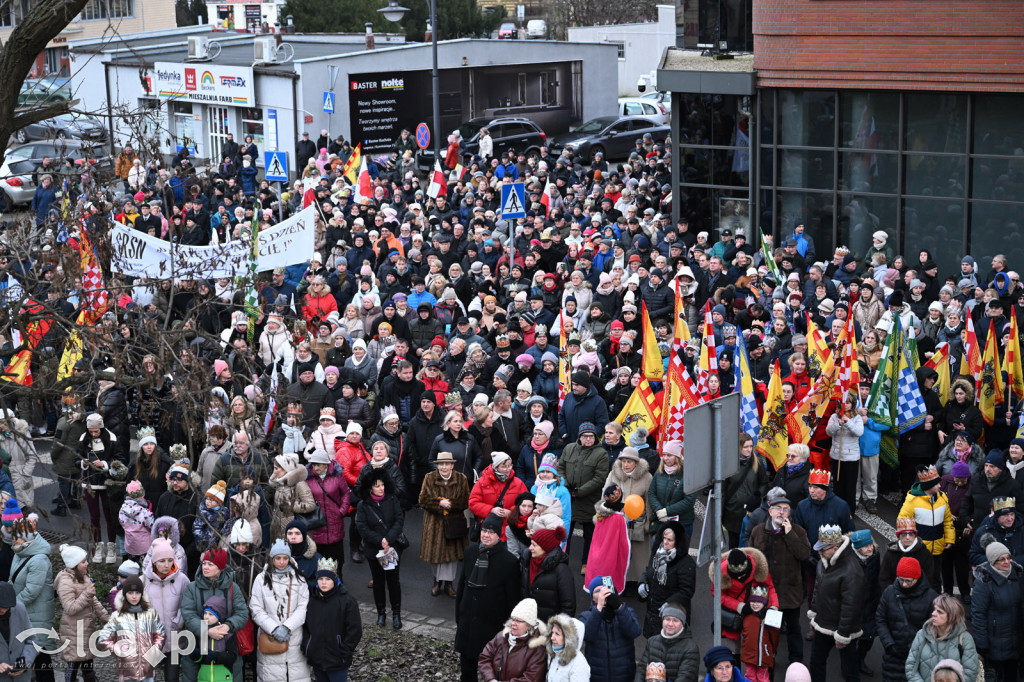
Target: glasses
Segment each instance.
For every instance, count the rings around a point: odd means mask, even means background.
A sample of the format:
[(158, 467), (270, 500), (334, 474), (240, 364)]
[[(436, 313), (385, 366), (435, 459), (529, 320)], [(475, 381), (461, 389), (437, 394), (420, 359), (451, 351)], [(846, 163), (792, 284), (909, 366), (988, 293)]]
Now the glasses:
[(913, 585), (916, 581), (916, 579), (911, 578), (897, 577), (899, 584), (906, 586)]
[(1009, 555), (1005, 555), (1000, 557), (996, 560), (996, 563), (1001, 563), (1005, 562), (1007, 563), (1011, 562), (1011, 558)]
[(801, 458), (797, 455), (791, 454), (787, 454), (786, 457), (787, 460), (792, 460), (799, 459)]

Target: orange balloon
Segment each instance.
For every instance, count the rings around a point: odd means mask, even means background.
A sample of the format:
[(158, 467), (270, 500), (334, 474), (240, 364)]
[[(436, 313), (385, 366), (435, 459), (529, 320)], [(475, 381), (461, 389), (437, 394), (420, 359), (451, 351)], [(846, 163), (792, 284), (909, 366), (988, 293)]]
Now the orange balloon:
[(631, 494), (625, 498), (624, 505), (624, 513), (629, 519), (634, 520), (640, 517), (644, 513), (645, 505), (643, 498), (639, 495), (635, 494)]

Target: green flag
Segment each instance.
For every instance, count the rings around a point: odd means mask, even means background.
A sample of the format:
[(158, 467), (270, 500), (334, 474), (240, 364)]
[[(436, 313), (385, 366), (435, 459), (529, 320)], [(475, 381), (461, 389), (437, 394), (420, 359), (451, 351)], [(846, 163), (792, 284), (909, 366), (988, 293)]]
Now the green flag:
[(252, 223), (252, 229), (250, 235), (250, 256), (248, 285), (245, 298), (245, 307), (248, 317), (247, 341), (252, 347), (255, 325), (255, 320), (261, 312), (259, 307), (258, 294), (256, 287), (257, 271), (258, 239), (258, 221), (254, 219)]
[(768, 267), (773, 278), (776, 282), (778, 286), (782, 286), (784, 282), (779, 269), (764, 237), (763, 230), (759, 227), (759, 231), (761, 242), (761, 248), (764, 264)]

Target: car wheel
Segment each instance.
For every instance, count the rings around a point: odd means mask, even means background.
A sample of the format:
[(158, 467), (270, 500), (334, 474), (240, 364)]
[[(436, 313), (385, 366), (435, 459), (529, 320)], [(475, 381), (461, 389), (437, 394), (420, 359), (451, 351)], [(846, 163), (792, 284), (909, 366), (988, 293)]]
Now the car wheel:
[(23, 128), (18, 130), (15, 134), (15, 138), (20, 144), (24, 144), (28, 141), (28, 137), (25, 129)]
[(535, 148), (529, 148), (526, 152), (526, 158), (535, 161), (539, 159), (540, 153), (539, 149)]
[(0, 213), (6, 213), (12, 210), (14, 207), (13, 203), (8, 195), (5, 190), (0, 190)]
[(591, 161), (595, 160), (597, 154), (602, 154), (602, 156), (606, 156), (604, 147), (600, 145), (593, 145), (590, 150), (590, 157)]

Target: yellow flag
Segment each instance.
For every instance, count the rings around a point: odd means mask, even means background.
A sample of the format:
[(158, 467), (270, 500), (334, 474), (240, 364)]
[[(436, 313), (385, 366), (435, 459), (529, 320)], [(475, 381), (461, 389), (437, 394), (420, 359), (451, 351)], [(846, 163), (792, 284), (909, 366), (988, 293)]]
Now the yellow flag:
[(1019, 398), (1024, 398), (1024, 367), (1022, 361), (1020, 343), (1015, 310), (1016, 306), (1011, 305), (1011, 323), (1010, 339), (1007, 346), (1006, 353), (1005, 367), (1012, 392)]
[(360, 167), (361, 157), (361, 142), (360, 142), (350, 156), (343, 167), (342, 174), (348, 179), (351, 184), (356, 184), (358, 171)]
[(647, 429), (648, 433), (654, 433), (659, 425), (659, 419), (657, 413), (660, 408), (656, 407), (653, 392), (646, 378), (642, 378), (620, 413), (615, 420), (623, 426), (623, 438), (628, 442), (629, 436), (639, 428), (643, 427)]
[(650, 381), (662, 382), (664, 376), (664, 365), (653, 327), (645, 303), (642, 302), (642, 364), (644, 377)]
[(812, 376), (827, 375), (832, 375), (835, 363), (833, 355), (819, 330), (811, 319), (809, 314), (805, 313), (807, 332), (806, 336), (808, 344), (808, 371)]
[(770, 460), (777, 470), (786, 463), (786, 454), (789, 443), (786, 408), (782, 395), (782, 380), (778, 360), (775, 361), (768, 389), (768, 395), (765, 403), (760, 432), (757, 444), (757, 451)]
[(949, 344), (944, 342), (937, 346), (932, 356), (925, 364), (925, 366), (935, 370), (938, 375), (938, 379), (933, 388), (936, 392), (942, 405), (945, 406), (948, 400), (951, 379), (950, 372), (950, 367)]
[(83, 355), (82, 340), (78, 328), (84, 325), (87, 312), (83, 310), (79, 315), (76, 328), (72, 329), (71, 333), (68, 338), (66, 345), (59, 364), (58, 371), (57, 380), (61, 381), (72, 375), (75, 364), (81, 359)]
[[(677, 343), (684, 343), (690, 340), (691, 336), (689, 328), (684, 318), (684, 314), (683, 297), (677, 293), (675, 298), (674, 313), (675, 318), (674, 331), (674, 336)], [(677, 349), (673, 348), (674, 353)]]
[(979, 384), (980, 390), (978, 400), (979, 408), (987, 425), (993, 425), (995, 418), (995, 407), (1005, 401), (1004, 389), (999, 361), (998, 344), (994, 324), (990, 324), (982, 362), (981, 378)]

